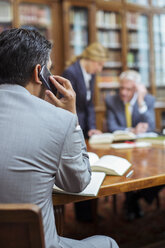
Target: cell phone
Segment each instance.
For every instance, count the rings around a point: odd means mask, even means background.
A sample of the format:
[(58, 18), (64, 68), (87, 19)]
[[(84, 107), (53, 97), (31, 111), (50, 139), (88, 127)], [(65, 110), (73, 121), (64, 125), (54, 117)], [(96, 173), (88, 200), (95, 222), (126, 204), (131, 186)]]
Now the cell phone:
[(46, 66), (44, 65), (41, 69), (41, 71), (39, 73), (39, 77), (44, 86), (49, 90), (55, 95), (57, 94), (57, 90), (56, 88), (51, 81), (49, 77), (52, 75)]

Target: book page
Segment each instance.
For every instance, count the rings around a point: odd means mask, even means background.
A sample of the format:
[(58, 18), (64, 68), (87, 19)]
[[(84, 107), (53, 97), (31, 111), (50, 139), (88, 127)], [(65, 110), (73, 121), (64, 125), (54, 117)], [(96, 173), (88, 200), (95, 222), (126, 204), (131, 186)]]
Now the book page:
[(98, 169), (95, 167), (99, 167), (99, 171), (104, 171), (108, 174), (115, 175), (123, 175), (131, 165), (131, 163), (127, 160), (123, 158), (116, 156), (110, 155), (106, 155), (102, 157), (91, 166), (93, 170)]
[(152, 137), (140, 138), (137, 140), (140, 142), (146, 142), (150, 144), (151, 146), (151, 144), (156, 145), (165, 145), (165, 136), (160, 136), (156, 137)]
[(113, 142), (114, 138), (113, 134), (111, 133), (103, 133), (99, 134), (95, 134), (91, 136), (89, 140), (89, 144), (103, 144), (101, 143), (105, 144), (107, 143), (109, 144)]
[(138, 148), (150, 147), (152, 145), (148, 142), (142, 141), (138, 142), (126, 143), (121, 143), (111, 144), (111, 147), (115, 149), (126, 149), (139, 147)]
[(90, 165), (92, 165), (97, 161), (99, 160), (99, 156), (95, 153), (91, 152), (88, 152), (89, 160)]
[(154, 132), (144, 132), (146, 133), (141, 133), (137, 135), (137, 138), (146, 138), (150, 137), (151, 138), (158, 137), (158, 134)]
[(122, 140), (120, 141), (125, 140), (132, 140), (136, 139), (136, 135), (132, 132), (123, 130), (118, 130), (113, 132), (114, 137), (114, 141), (119, 141)]
[(104, 179), (106, 174), (103, 172), (92, 172), (91, 179), (90, 183), (87, 186), (83, 191), (79, 193), (75, 193), (67, 192), (61, 189), (55, 185), (53, 187), (53, 192), (61, 193), (66, 194), (76, 195), (89, 196), (97, 196), (99, 190), (102, 183)]

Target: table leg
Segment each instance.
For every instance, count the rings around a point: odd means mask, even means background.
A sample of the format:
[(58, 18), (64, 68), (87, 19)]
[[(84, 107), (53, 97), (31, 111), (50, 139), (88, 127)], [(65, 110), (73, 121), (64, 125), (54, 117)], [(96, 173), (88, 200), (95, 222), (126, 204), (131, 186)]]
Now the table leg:
[(59, 206), (54, 206), (54, 211), (55, 217), (56, 227), (58, 235), (62, 236), (63, 235), (63, 231), (64, 217), (64, 205), (57, 205)]

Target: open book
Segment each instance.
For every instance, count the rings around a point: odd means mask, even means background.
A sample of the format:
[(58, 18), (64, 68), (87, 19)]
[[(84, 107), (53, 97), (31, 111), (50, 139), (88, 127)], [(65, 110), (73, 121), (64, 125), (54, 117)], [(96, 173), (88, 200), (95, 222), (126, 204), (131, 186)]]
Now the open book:
[(165, 145), (165, 136), (159, 136), (155, 137), (143, 137), (145, 138), (142, 137), (141, 139), (141, 137), (137, 140), (140, 141), (147, 142), (154, 145)]
[(127, 160), (121, 157), (116, 156), (112, 155), (105, 155), (103, 156), (99, 159), (98, 155), (94, 153), (90, 152), (88, 152), (89, 158), (90, 163), (92, 171), (100, 171), (104, 172), (109, 175), (116, 175), (120, 176), (124, 175), (127, 170), (131, 167), (131, 163)]
[(144, 141), (139, 141), (139, 142), (119, 143), (111, 144), (110, 146), (115, 149), (122, 149), (137, 148), (141, 148), (150, 147), (151, 145), (151, 143)]
[(67, 192), (61, 189), (55, 185), (53, 187), (53, 192), (69, 194), (73, 195), (90, 196), (97, 196), (99, 190), (102, 183), (104, 179), (106, 174), (103, 172), (92, 172), (91, 179), (90, 183), (87, 186), (83, 191), (79, 193), (75, 193)]
[(89, 144), (103, 144), (101, 143), (107, 144), (107, 143), (111, 144), (112, 142), (123, 141), (130, 140), (134, 140), (136, 139), (136, 135), (133, 133), (129, 131), (117, 130), (119, 131), (116, 131), (112, 133), (104, 133), (92, 135), (89, 140)]

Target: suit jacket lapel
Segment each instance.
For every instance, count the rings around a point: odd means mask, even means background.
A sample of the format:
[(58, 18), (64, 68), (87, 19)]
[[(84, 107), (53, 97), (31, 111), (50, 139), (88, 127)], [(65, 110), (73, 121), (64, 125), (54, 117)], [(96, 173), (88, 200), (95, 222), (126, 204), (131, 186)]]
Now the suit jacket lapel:
[(117, 102), (115, 108), (117, 108), (118, 114), (118, 119), (119, 119), (122, 126), (126, 126), (125, 110), (125, 107), (123, 102), (121, 101), (119, 96), (118, 95)]
[(135, 127), (137, 122), (135, 121), (138, 119), (138, 115), (139, 111), (138, 110), (138, 106), (137, 101), (136, 101), (133, 107), (132, 114), (132, 126)]
[(77, 76), (79, 84), (79, 88), (81, 91), (81, 93), (86, 95), (86, 87), (82, 71), (80, 66), (80, 62), (78, 60), (75, 64), (76, 68)]

